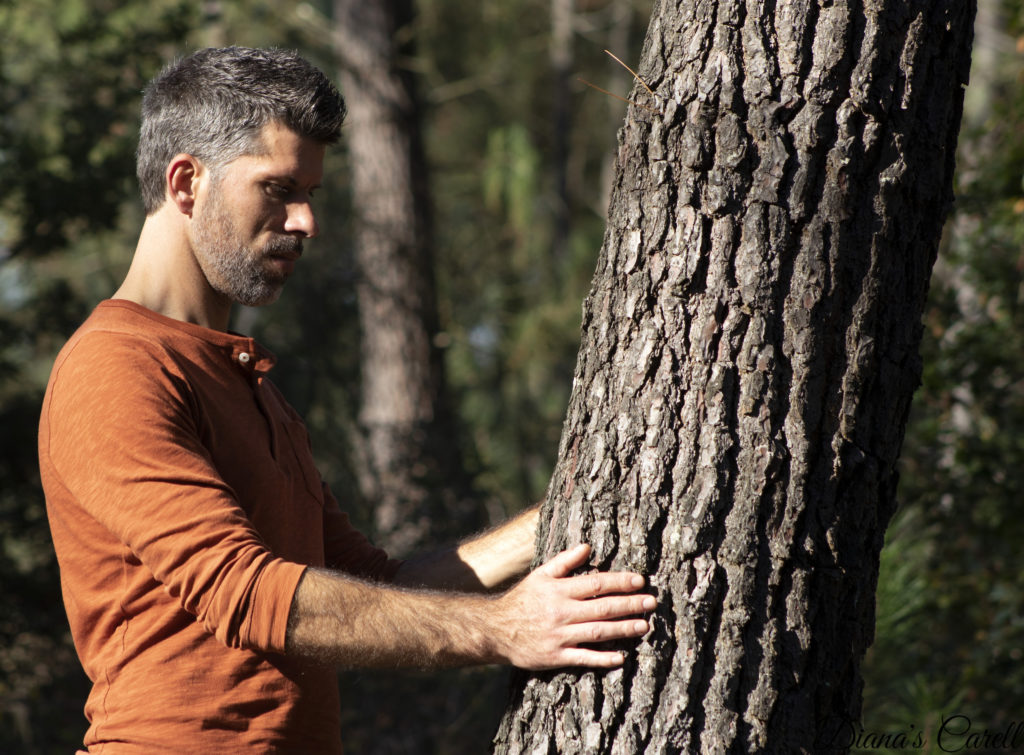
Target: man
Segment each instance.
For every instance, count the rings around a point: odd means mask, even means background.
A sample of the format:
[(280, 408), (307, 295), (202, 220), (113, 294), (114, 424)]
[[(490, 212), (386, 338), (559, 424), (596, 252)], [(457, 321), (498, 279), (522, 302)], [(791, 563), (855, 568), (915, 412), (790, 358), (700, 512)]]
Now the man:
[(61, 352), (53, 369), (40, 423), (40, 463), (65, 602), (78, 654), (94, 685), (87, 704), (86, 748), (102, 752), (340, 751), (335, 666), (437, 666), (502, 662), (533, 669), (573, 665), (614, 668), (622, 655), (591, 643), (641, 636), (649, 627), (639, 615), (655, 607), (638, 574), (615, 573), (569, 576), (590, 554), (585, 544), (562, 553), (501, 594), (483, 592), (524, 574), (533, 554), (536, 510), (447, 552), (401, 562), (390, 559), (353, 529), (314, 467), (305, 426), (266, 377), (274, 358), (251, 339), (227, 332), (232, 303), (259, 305), (274, 302), (317, 228), (309, 200), (321, 181), (324, 149), (338, 138), (345, 106), (321, 72), (290, 52), (229, 48), (201, 51), (168, 67), (148, 86), (144, 99), (137, 168), (147, 214), (130, 270), (112, 299), (101, 303)]

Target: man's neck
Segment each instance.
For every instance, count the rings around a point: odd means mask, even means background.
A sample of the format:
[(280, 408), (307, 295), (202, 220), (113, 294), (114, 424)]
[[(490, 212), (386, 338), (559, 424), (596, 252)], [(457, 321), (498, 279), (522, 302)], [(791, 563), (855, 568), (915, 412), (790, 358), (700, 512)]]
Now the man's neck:
[(128, 274), (113, 298), (128, 300), (171, 318), (222, 331), (227, 331), (231, 310), (231, 301), (214, 291), (197, 263), (181, 220), (167, 206), (146, 218)]

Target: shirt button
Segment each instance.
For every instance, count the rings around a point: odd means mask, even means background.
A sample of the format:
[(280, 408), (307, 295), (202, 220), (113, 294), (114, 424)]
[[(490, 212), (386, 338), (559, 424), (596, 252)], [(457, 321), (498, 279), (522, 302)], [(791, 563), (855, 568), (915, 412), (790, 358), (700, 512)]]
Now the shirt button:
[(238, 353), (238, 360), (242, 365), (248, 364), (251, 358), (249, 353), (245, 352)]

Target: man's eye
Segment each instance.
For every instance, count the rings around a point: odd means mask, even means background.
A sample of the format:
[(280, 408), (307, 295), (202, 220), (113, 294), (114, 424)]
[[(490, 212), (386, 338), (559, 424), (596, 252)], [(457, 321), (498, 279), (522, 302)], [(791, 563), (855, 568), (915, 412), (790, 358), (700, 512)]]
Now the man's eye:
[(275, 197), (282, 198), (288, 195), (289, 189), (283, 185), (272, 183), (266, 183), (265, 188), (267, 193)]

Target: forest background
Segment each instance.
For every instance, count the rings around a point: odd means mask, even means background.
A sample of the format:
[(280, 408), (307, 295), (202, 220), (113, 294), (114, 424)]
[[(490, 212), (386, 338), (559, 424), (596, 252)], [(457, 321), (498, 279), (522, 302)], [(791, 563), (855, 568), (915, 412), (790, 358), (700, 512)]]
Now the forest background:
[[(652, 0), (504, 0), (500, 3), (418, 0), (411, 22), (400, 30), (407, 56), (399, 63), (417, 79), (434, 217), (434, 263), (440, 327), (433, 340), (443, 356), (462, 457), (484, 520), (497, 521), (542, 497), (554, 461), (579, 341), (580, 309), (600, 248), (617, 132), (632, 78), (604, 49), (628, 63), (637, 59)], [(0, 624), (0, 752), (66, 752), (81, 742), (86, 682), (70, 644), (36, 465), (36, 428), (43, 389), (56, 351), (97, 302), (114, 291), (128, 265), (142, 217), (134, 176), (134, 147), (141, 87), (166, 61), (198, 47), (225, 44), (296, 47), (332, 75), (336, 70), (331, 2), (131, 0), (7, 0), (0, 7)], [(952, 716), (995, 733), (1024, 720), (1024, 622), (1019, 550), (1024, 524), (1016, 511), (1024, 477), (1024, 1), (980, 0), (955, 187), (957, 200), (946, 229), (925, 315), (924, 372), (901, 456), (900, 507), (882, 555), (876, 638), (865, 667), (863, 732), (925, 733), (926, 742)], [(360, 376), (355, 254), (346, 178), (353, 157), (342, 147), (332, 152), (317, 209), (322, 232), (276, 306), (237, 312), (233, 328), (255, 335), (281, 358), (273, 377), (308, 421), (319, 466), (336, 491), (357, 491), (358, 468), (349, 430), (360, 414)], [(501, 707), (502, 671), (489, 670), (415, 679), (417, 696), (436, 696), (430, 730), (388, 740), (393, 751), (477, 752), (487, 743)], [(353, 752), (381, 752), (379, 732), (404, 725), (385, 716), (346, 717), (346, 738)], [(355, 494), (346, 504), (356, 521), (373, 534), (372, 505)], [(365, 675), (345, 674), (342, 697), (355, 700), (373, 685)]]

